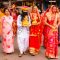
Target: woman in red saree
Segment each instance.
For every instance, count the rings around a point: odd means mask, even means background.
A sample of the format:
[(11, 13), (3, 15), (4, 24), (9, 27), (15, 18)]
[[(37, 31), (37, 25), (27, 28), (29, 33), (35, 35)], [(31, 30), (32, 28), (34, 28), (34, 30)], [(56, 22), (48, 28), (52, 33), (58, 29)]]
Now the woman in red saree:
[[(30, 33), (29, 48), (29, 51), (31, 55), (35, 55), (39, 53), (41, 43), (41, 39), (42, 33), (41, 34), (42, 30), (41, 31), (42, 27), (43, 24), (41, 24), (40, 15), (36, 6), (35, 6), (33, 7), (32, 8), (32, 12), (30, 14), (31, 20)], [(40, 29), (40, 27), (41, 27), (41, 28)]]
[[(47, 41), (46, 50), (45, 55), (46, 53), (46, 57), (51, 58), (57, 58), (58, 52), (58, 25), (60, 24), (59, 19), (59, 15), (57, 14), (57, 10), (56, 6), (53, 5), (51, 8), (51, 12), (48, 12), (46, 15), (45, 23), (46, 25), (46, 29), (47, 33), (46, 31), (47, 37)], [(58, 23), (57, 24), (57, 22), (58, 22)]]
[(17, 21), (18, 13), (16, 8), (16, 4), (12, 4), (11, 10), (9, 7), (11, 15), (13, 18), (13, 33), (15, 37), (17, 33)]
[(12, 9), (14, 11), (11, 11), (11, 15), (13, 18), (13, 33), (15, 37), (17, 33), (17, 15), (18, 17), (16, 10)]

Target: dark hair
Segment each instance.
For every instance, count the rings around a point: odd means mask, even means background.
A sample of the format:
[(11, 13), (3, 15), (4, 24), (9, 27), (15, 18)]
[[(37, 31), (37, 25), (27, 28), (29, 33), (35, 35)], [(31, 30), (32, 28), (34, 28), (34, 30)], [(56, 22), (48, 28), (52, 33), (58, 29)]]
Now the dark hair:
[(24, 11), (22, 11), (21, 17), (22, 15), (21, 22), (24, 18), (24, 17), (28, 15), (28, 12)]
[(9, 9), (8, 8), (4, 8), (4, 14), (6, 10), (8, 10), (11, 16), (11, 13)]
[(10, 12), (8, 8), (4, 8), (4, 14), (7, 9), (9, 12)]

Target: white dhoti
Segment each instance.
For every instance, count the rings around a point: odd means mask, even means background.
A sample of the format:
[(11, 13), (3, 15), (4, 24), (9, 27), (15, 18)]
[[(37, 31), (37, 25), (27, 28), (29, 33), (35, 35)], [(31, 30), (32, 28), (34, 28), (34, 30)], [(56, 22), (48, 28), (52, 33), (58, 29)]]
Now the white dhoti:
[(29, 46), (29, 28), (25, 27), (20, 27), (17, 31), (17, 40), (19, 49), (21, 54), (23, 54), (23, 52), (25, 52)]

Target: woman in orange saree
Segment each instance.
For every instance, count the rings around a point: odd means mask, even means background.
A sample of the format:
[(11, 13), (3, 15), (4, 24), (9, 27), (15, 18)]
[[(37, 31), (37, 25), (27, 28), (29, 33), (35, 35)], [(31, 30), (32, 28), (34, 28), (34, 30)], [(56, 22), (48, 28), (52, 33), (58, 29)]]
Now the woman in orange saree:
[(2, 34), (2, 18), (4, 15), (0, 9), (0, 37)]
[[(41, 31), (42, 27), (40, 26), (44, 24), (41, 24), (40, 15), (36, 6), (35, 5), (32, 9), (32, 12), (30, 14), (31, 20), (30, 33), (29, 48), (29, 51), (31, 55), (35, 55), (39, 53), (40, 48), (41, 44), (41, 40), (42, 32), (41, 34), (42, 30)], [(40, 29), (40, 27), (41, 27), (41, 28)]]
[[(56, 6), (53, 5), (51, 10), (51, 14), (49, 11), (46, 15), (46, 21), (45, 21), (47, 33), (46, 32), (47, 36), (47, 42), (46, 49), (45, 53), (46, 57), (51, 58), (57, 58), (58, 54), (58, 25), (60, 24), (59, 20), (60, 22), (59, 17), (58, 13), (57, 15), (57, 10)], [(58, 23), (57, 24), (57, 22), (58, 22)]]
[[(0, 40), (2, 37), (2, 17), (4, 16), (4, 12), (3, 14), (0, 7)], [(1, 39), (0, 41), (1, 43)]]

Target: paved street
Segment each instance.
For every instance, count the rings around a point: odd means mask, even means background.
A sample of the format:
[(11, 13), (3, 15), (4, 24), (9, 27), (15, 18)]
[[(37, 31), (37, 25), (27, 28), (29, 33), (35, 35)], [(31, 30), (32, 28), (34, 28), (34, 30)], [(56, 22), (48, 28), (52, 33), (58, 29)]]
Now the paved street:
[(0, 60), (60, 60), (60, 46), (59, 49), (59, 59), (47, 59), (44, 54), (44, 50), (45, 50), (42, 46), (41, 49), (40, 54), (36, 56), (32, 56), (28, 54), (26, 55), (21, 56), (23, 57), (18, 57), (18, 53), (19, 53), (18, 47), (16, 41), (15, 42), (15, 52), (12, 54), (6, 54), (2, 52), (2, 44), (0, 42)]

